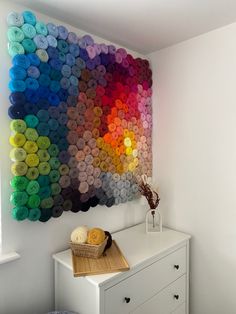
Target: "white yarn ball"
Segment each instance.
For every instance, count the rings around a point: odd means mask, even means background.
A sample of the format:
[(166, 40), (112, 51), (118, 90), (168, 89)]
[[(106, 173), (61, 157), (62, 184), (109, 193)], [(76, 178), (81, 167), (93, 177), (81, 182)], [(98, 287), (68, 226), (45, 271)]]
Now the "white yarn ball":
[(80, 226), (73, 230), (73, 232), (71, 234), (71, 240), (74, 244), (75, 243), (79, 244), (86, 243), (87, 240), (88, 228), (87, 226)]

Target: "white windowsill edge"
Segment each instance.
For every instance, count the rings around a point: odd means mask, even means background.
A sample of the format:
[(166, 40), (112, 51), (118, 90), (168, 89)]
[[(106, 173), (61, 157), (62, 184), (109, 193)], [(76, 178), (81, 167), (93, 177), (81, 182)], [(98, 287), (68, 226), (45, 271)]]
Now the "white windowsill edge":
[(0, 264), (2, 264), (10, 262), (16, 260), (20, 258), (20, 255), (18, 253), (14, 252), (9, 252), (11, 253), (0, 253)]

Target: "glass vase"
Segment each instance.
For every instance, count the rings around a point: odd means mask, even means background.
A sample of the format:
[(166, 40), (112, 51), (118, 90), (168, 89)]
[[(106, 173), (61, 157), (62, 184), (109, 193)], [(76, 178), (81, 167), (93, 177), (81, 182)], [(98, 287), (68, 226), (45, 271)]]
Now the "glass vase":
[(146, 233), (161, 232), (162, 232), (162, 217), (159, 211), (160, 210), (155, 209), (151, 209), (147, 211), (146, 216), (145, 223), (146, 221)]

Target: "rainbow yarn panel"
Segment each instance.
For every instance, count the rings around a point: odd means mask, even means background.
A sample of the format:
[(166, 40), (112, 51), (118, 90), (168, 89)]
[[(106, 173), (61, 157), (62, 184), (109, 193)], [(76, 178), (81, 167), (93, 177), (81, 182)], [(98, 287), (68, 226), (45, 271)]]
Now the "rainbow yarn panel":
[(33, 12), (26, 10), (22, 13), (10, 12), (7, 18), (8, 27), (8, 51), (13, 61), (9, 72), (10, 78), (9, 87), (10, 91), (8, 115), (12, 119), (10, 126), (11, 131), (10, 142), (12, 148), (10, 153), (12, 178), (11, 183), (13, 190), (10, 200), (13, 206), (12, 217), (17, 220), (47, 221), (52, 217), (60, 217), (64, 211), (85, 211), (99, 204), (109, 207), (132, 200), (139, 195), (137, 177), (143, 174), (151, 176), (152, 170), (152, 141), (151, 137), (152, 125), (152, 73), (147, 60), (135, 58), (124, 49), (109, 45), (95, 43), (91, 35), (78, 36), (61, 25), (57, 26), (51, 23), (46, 24), (36, 18)]

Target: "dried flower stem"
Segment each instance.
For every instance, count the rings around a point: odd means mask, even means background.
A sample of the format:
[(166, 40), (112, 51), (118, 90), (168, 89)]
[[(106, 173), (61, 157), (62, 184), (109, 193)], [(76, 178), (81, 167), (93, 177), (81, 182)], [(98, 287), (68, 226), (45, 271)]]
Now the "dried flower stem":
[(150, 185), (148, 184), (141, 178), (141, 181), (139, 185), (139, 189), (141, 194), (146, 197), (147, 200), (150, 207), (150, 209), (156, 209), (159, 204), (160, 199), (158, 193), (152, 189)]

